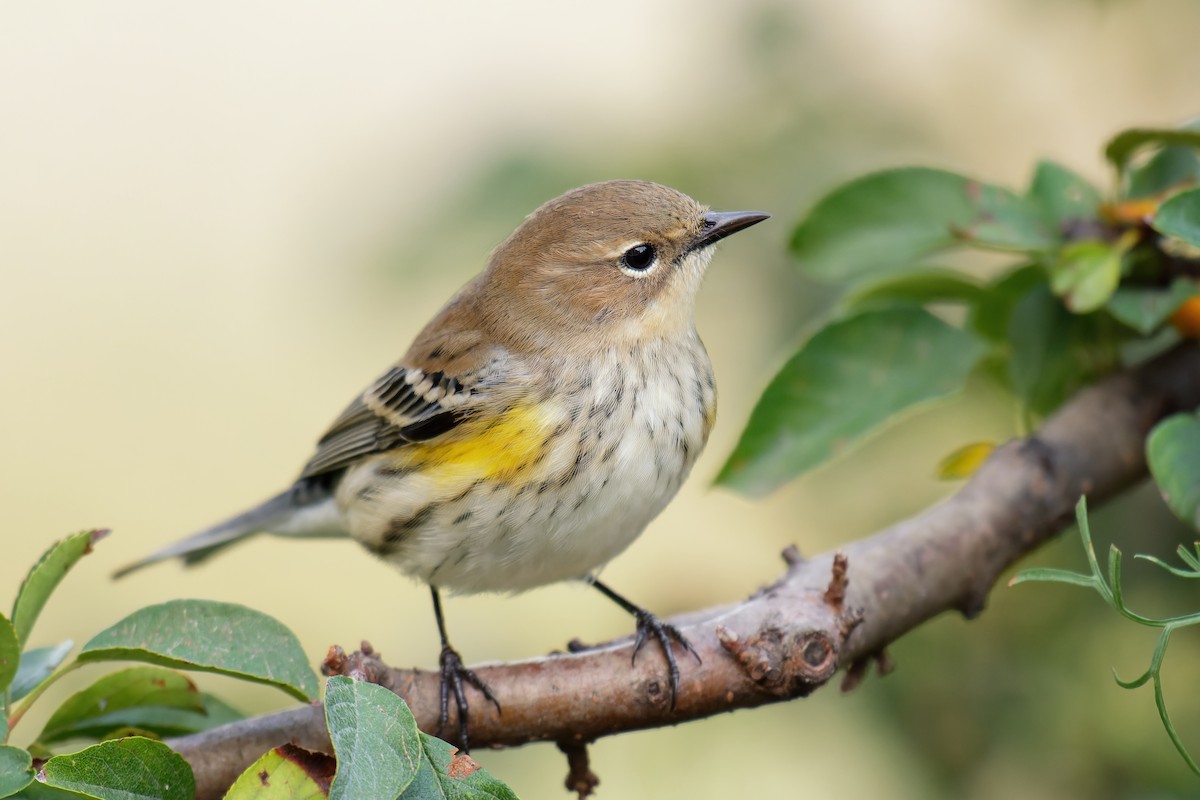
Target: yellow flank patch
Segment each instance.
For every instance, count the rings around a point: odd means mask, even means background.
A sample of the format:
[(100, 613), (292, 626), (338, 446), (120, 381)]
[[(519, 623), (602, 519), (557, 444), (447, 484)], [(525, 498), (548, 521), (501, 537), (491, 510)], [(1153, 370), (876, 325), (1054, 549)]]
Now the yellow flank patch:
[(442, 439), (411, 444), (396, 451), (406, 466), (426, 472), (439, 481), (484, 480), (522, 481), (523, 473), (529, 473), (543, 457), (552, 422), (546, 408), (526, 405), (514, 407), (498, 418), (472, 420)]

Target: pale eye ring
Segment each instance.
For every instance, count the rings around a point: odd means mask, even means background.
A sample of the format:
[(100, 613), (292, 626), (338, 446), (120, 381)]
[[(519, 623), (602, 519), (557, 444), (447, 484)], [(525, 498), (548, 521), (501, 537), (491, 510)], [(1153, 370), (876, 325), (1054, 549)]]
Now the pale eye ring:
[(649, 273), (657, 262), (657, 251), (653, 244), (647, 243), (639, 243), (626, 250), (619, 259), (619, 264), (622, 270), (627, 274), (639, 276)]

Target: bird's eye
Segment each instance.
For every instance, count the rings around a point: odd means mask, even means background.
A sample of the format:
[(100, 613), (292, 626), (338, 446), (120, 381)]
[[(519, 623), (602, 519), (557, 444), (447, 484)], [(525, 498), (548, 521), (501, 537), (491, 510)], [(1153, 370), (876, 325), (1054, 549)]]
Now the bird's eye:
[(620, 263), (624, 270), (631, 273), (643, 273), (648, 270), (654, 265), (657, 255), (655, 247), (650, 244), (639, 244), (630, 248), (621, 256)]

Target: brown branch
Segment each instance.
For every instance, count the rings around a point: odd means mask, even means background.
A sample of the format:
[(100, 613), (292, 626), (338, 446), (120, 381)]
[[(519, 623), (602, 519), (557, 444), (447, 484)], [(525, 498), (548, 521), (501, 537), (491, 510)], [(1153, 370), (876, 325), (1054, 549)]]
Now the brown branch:
[[(471, 735), (475, 746), (509, 746), (550, 740), (571, 751), (603, 735), (666, 725), (806, 695), (828, 680), (840, 664), (853, 682), (874, 659), (883, 667), (882, 648), (927, 619), (954, 608), (971, 617), (981, 611), (988, 591), (1004, 569), (1061, 529), (1070, 519), (1075, 501), (1085, 493), (1095, 505), (1145, 476), (1144, 436), (1164, 415), (1200, 405), (1200, 347), (1188, 343), (1131, 372), (1120, 373), (1075, 396), (1033, 436), (1001, 446), (960, 492), (920, 515), (846, 546), (843, 558), (830, 553), (805, 561), (792, 548), (784, 554), (789, 566), (780, 580), (741, 603), (687, 614), (671, 620), (691, 639), (703, 662), (685, 661), (677, 706), (670, 710), (661, 657), (648, 649), (631, 668), (631, 642), (627, 639), (580, 651), (474, 668), (503, 702), (503, 715), (483, 701), (472, 704)], [(168, 742), (194, 766), (200, 798), (218, 797), (254, 758), (285, 741), (328, 752), (330, 746), (319, 704), (243, 721)], [(437, 730), (439, 687), (435, 671), (390, 669), (368, 651), (332, 659), (329, 667), (342, 672), (358, 671), (404, 695), (423, 730)]]

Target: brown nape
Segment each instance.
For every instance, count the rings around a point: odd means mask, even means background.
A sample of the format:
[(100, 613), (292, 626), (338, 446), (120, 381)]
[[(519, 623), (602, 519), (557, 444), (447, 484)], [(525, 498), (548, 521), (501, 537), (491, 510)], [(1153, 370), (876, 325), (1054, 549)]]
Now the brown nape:
[[(512, 330), (514, 320), (536, 320), (584, 333), (597, 323), (618, 322), (638, 314), (677, 278), (680, 259), (703, 228), (705, 208), (689, 197), (669, 187), (642, 181), (613, 181), (580, 187), (539, 207), (493, 254), (486, 273), (485, 293), (475, 298), (474, 308), (483, 318), (495, 321), (497, 330)], [(619, 269), (620, 261), (632, 248), (648, 245), (654, 250), (654, 267), (640, 274)]]

